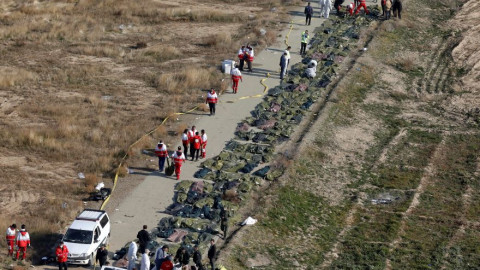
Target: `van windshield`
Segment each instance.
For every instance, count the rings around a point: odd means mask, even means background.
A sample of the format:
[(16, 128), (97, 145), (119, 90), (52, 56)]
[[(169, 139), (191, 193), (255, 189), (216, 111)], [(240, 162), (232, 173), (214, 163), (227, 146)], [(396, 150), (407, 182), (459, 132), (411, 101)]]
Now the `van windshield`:
[(63, 241), (67, 242), (85, 244), (91, 244), (92, 242), (93, 231), (80, 230), (76, 229), (68, 229), (63, 239)]

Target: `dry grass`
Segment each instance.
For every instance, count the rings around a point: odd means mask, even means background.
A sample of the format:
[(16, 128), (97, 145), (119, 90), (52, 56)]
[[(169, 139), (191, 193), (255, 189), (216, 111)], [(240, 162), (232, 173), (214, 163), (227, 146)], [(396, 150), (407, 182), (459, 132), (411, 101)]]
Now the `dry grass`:
[(1, 67), (0, 68), (0, 87), (12, 87), (16, 85), (20, 85), (36, 79), (37, 77), (35, 73), (27, 71), (27, 70), (19, 68)]
[[(184, 111), (204, 102), (204, 90), (213, 87), (221, 94), (228, 86), (229, 80), (221, 81), (224, 77), (216, 67), (220, 61), (232, 55), (244, 37), (249, 36), (252, 44), (267, 44), (274, 41), (277, 24), (285, 12), (280, 0), (259, 3), (251, 0), (226, 4), (222, 1), (201, 1), (205, 6), (186, 0), (166, 4), (162, 1), (148, 0), (142, 1), (120, 0), (60, 0), (56, 1), (6, 0), (0, 4), (0, 38), (3, 52), (0, 61), (0, 93), (2, 125), (0, 132), (0, 157), (27, 157), (27, 164), (2, 171), (0, 182), (8, 190), (22, 190), (30, 193), (43, 192), (41, 196), (28, 198), (15, 209), (0, 204), (0, 220), (28, 223), (30, 231), (46, 237), (35, 239), (50, 244), (50, 236), (61, 230), (82, 206), (79, 202), (100, 181), (111, 182), (103, 178), (112, 175), (129, 145), (174, 112)], [(133, 157), (140, 157), (141, 149), (150, 148), (161, 138), (171, 145), (179, 143), (179, 135), (186, 126), (172, 117), (165, 126), (143, 140), (127, 154)], [(26, 222), (15, 214), (27, 211), (31, 218)], [(267, 28), (267, 34), (263, 36), (253, 29)], [(79, 171), (88, 177), (84, 180), (76, 179)], [(14, 195), (0, 191), (2, 199)], [(201, 24), (203, 30), (190, 32), (182, 30), (196, 29)], [(278, 8), (277, 14), (269, 11), (274, 5)], [(126, 167), (122, 167), (121, 176), (127, 175)], [(245, 20), (251, 12), (257, 18)], [(63, 201), (68, 203), (68, 208), (62, 208)], [(205, 110), (203, 103), (199, 110)]]

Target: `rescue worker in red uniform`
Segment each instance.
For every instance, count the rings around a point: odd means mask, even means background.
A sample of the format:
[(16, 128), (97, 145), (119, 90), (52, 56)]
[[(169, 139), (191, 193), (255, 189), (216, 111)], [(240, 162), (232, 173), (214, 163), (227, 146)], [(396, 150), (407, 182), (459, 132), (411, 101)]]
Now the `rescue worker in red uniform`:
[(58, 246), (57, 245), (56, 252), (56, 256), (59, 267), (59, 270), (65, 269), (66, 270), (67, 270), (67, 264), (68, 254), (69, 252), (67, 246), (65, 246), (63, 241), (62, 240)]
[(252, 47), (248, 45), (245, 51), (245, 59), (247, 62), (248, 69), (251, 73), (253, 71), (252, 68), (252, 64), (254, 60), (254, 51)]
[(192, 161), (193, 161), (195, 157), (197, 162), (198, 161), (201, 147), (202, 143), (202, 140), (200, 134), (199, 136), (199, 132), (196, 132), (194, 137), (193, 138), (193, 142), (194, 154), (192, 156)]
[(8, 253), (9, 256), (13, 256), (14, 247), (16, 234), (17, 234), (16, 228), (17, 228), (16, 224), (13, 224), (7, 228), (6, 233), (6, 238)]
[[(194, 150), (193, 143), (194, 145), (193, 138), (194, 136), (197, 131), (195, 126), (191, 126), (193, 127), (188, 131), (187, 135), (189, 140), (190, 148), (190, 155), (192, 158), (193, 160), (194, 152), (195, 152)], [(187, 157), (187, 153), (185, 153), (185, 157)]]
[(157, 145), (155, 149), (155, 153), (157, 156), (159, 160), (159, 171), (162, 172), (163, 172), (165, 161), (167, 157), (168, 159), (168, 154), (166, 145), (162, 142), (164, 141), (160, 141)]
[(210, 115), (215, 115), (216, 108), (215, 108), (218, 101), (218, 96), (213, 88), (207, 93), (206, 103), (209, 105)]
[(174, 160), (175, 172), (177, 180), (181, 179), (180, 178), (181, 167), (183, 163), (186, 159), (184, 154), (182, 153), (181, 148), (182, 147), (178, 147), (177, 151), (172, 155), (172, 157)]
[(26, 230), (26, 227), (23, 223), (21, 226), (21, 229), (18, 233), (16, 239), (17, 250), (16, 254), (16, 258), (18, 261), (19, 257), (21, 251), (22, 253), (22, 259), (24, 260), (26, 257), (26, 250), (30, 245), (30, 239), (29, 234)]
[(184, 148), (184, 153), (188, 153), (188, 146), (189, 142), (188, 131), (189, 133), (188, 128), (187, 130), (186, 128), (182, 134), (182, 144)]
[(351, 4), (347, 5), (347, 10), (352, 17), (353, 15), (353, 13), (355, 9), (355, 7), (353, 3), (349, 3)]
[(202, 139), (201, 152), (202, 150), (201, 156), (202, 158), (206, 158), (206, 150), (207, 140), (208, 138), (206, 132), (205, 134), (205, 130), (202, 129), (201, 132), (201, 141)]
[(244, 44), (239, 50), (238, 52), (238, 56), (240, 65), (240, 70), (243, 70), (245, 58), (245, 51), (246, 49)]
[(233, 83), (232, 88), (234, 93), (236, 94), (238, 90), (238, 85), (239, 81), (243, 81), (242, 75), (239, 69), (238, 69), (236, 65), (233, 70), (231, 72), (231, 76)]
[(360, 0), (360, 4), (357, 6), (355, 14), (356, 16), (359, 12), (360, 8), (364, 7), (362, 8), (364, 9), (366, 14), (367, 14), (368, 16), (369, 12), (366, 6), (366, 0)]

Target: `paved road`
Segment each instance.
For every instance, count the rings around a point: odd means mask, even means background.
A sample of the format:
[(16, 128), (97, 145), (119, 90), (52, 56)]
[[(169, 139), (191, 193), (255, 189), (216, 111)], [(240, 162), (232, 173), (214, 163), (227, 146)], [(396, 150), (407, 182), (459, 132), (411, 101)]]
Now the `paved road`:
[[(220, 102), (217, 107), (215, 116), (204, 115), (199, 117), (195, 122), (189, 124), (196, 126), (198, 130), (205, 129), (208, 136), (207, 159), (219, 154), (227, 142), (234, 137), (235, 128), (239, 122), (250, 115), (250, 113), (261, 100), (261, 98), (252, 98), (237, 100), (241, 97), (263, 94), (264, 88), (260, 83), (261, 79), (265, 78), (267, 71), (272, 75), (264, 83), (271, 88), (279, 84), (279, 61), (282, 53), (286, 48), (284, 41), (286, 35), (290, 32), (288, 44), (292, 46), (290, 66), (301, 61), (299, 53), (300, 47), (300, 37), (302, 32), (308, 29), (312, 38), (314, 28), (319, 26), (324, 21), (318, 17), (317, 3), (312, 3), (315, 13), (310, 26), (305, 26), (305, 19), (303, 13), (304, 7), (299, 7), (290, 13), (294, 28), (290, 31), (290, 24), (285, 24), (285, 28), (281, 33), (277, 43), (256, 55), (253, 65), (253, 72), (243, 71), (243, 82), (240, 82), (238, 93), (233, 95), (230, 87), (224, 94), (219, 97)], [(109, 250), (114, 251), (119, 249), (134, 238), (144, 223), (153, 229), (162, 217), (170, 216), (162, 212), (173, 202), (174, 186), (178, 182), (174, 176), (168, 178), (162, 173), (154, 172), (146, 177), (143, 182), (136, 187), (120, 204), (115, 212), (111, 215), (112, 227)], [(188, 161), (182, 167), (181, 180), (197, 180), (192, 176), (199, 168), (201, 161), (194, 162)], [(239, 48), (232, 48), (232, 55), (236, 61), (236, 53)], [(51, 266), (40, 266), (39, 269), (57, 269)], [(69, 269), (86, 269), (81, 267), (69, 267)], [(175, 147), (181, 145), (180, 141)]]
[[(268, 48), (257, 55), (253, 64), (253, 73), (245, 71), (243, 75), (243, 82), (240, 82), (238, 93), (234, 95), (230, 89), (218, 99), (222, 102), (217, 105), (216, 115), (212, 116), (207, 115), (202, 116), (194, 123), (189, 123), (196, 126), (198, 130), (205, 129), (208, 136), (207, 158), (213, 157), (221, 152), (227, 142), (234, 137), (235, 128), (240, 121), (250, 115), (250, 111), (260, 102), (262, 98), (253, 98), (238, 100), (239, 97), (263, 94), (264, 88), (260, 83), (268, 71), (272, 76), (264, 82), (271, 87), (279, 84), (279, 58), (286, 47), (283, 41), (289, 30), (289, 25), (285, 24), (285, 29), (278, 43)], [(169, 215), (163, 213), (166, 207), (171, 204), (174, 193), (174, 186), (178, 181), (173, 177), (167, 177), (162, 173), (154, 172), (147, 177), (119, 206), (117, 211), (111, 215), (112, 227), (110, 246), (111, 250), (119, 249), (134, 238), (144, 223), (151, 228), (155, 227), (160, 219)], [(292, 47), (291, 60), (291, 65), (302, 60), (299, 54), (300, 44), (300, 34), (307, 29), (312, 33), (315, 27), (321, 24), (319, 17), (313, 18), (311, 26), (305, 26), (303, 13), (293, 13), (294, 26), (289, 36), (289, 43)], [(196, 162), (188, 161), (182, 167), (181, 180), (197, 180), (192, 176), (199, 168), (200, 161)], [(236, 55), (237, 48), (232, 48), (232, 56)], [(175, 147), (181, 145), (180, 141)]]

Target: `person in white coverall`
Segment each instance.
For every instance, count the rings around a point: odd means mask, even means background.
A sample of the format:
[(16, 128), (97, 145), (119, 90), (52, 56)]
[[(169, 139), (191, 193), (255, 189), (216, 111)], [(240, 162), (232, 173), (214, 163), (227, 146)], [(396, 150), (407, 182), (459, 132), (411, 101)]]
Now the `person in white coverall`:
[(128, 270), (132, 270), (132, 269), (136, 268), (137, 253), (138, 249), (137, 244), (133, 241), (132, 241), (129, 246), (127, 255), (128, 263)]
[(324, 0), (325, 2), (325, 3), (323, 7), (323, 14), (324, 18), (328, 19), (330, 11), (331, 11), (332, 7), (332, 5), (331, 0)]
[(148, 255), (150, 251), (147, 249), (146, 249), (144, 254), (143, 252), (141, 259), (141, 263), (140, 270), (150, 270), (150, 260), (149, 255)]
[(315, 78), (316, 76), (316, 72), (317, 62), (316, 60), (312, 60), (308, 63), (308, 67), (305, 71), (305, 75), (309, 78)]
[(320, 17), (322, 17), (324, 13), (325, 4), (326, 0), (319, 0), (319, 7)]

